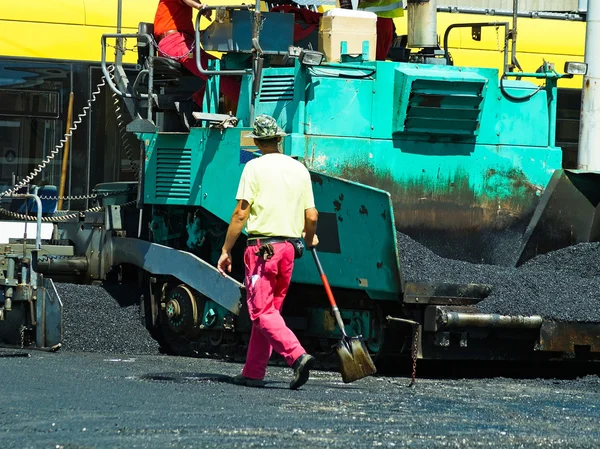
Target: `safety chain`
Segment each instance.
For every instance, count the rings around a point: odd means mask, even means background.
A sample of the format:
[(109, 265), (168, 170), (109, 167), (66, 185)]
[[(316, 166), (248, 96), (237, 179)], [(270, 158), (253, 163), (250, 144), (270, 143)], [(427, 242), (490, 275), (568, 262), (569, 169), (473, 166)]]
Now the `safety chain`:
[(499, 26), (496, 26), (495, 28), (496, 32), (497, 50), (497, 51), (501, 53), (505, 51), (505, 46), (504, 44), (502, 49), (500, 48), (499, 31)]
[(186, 53), (182, 55), (176, 56), (168, 54), (161, 50), (160, 50), (158, 42), (155, 40), (154, 36), (151, 36), (152, 41), (152, 45), (155, 47), (157, 55), (163, 55), (168, 58), (172, 59), (176, 61), (182, 60), (189, 57), (193, 54), (195, 47), (195, 38), (191, 45), (190, 48), (189, 52)]
[[(87, 104), (70, 127), (69, 130), (47, 157), (28, 175), (20, 182), (10, 189), (0, 192), (0, 198), (14, 193), (24, 186), (28, 185), (34, 178), (44, 170), (50, 161), (54, 159), (57, 154), (62, 150), (66, 142), (70, 140), (74, 132), (82, 122), (84, 118), (91, 109), (91, 104), (96, 100), (96, 96), (100, 94), (101, 90), (106, 84), (106, 80), (104, 76), (102, 76), (101, 81), (98, 83), (97, 88), (92, 94), (91, 98), (87, 100)], [(110, 66), (109, 71), (111, 74), (114, 70), (114, 66)]]
[[(52, 223), (69, 221), (70, 220), (78, 217), (82, 214), (93, 212), (97, 212), (103, 209), (103, 206), (97, 206), (83, 211), (79, 211), (66, 215), (46, 217), (42, 217), (41, 222), (48, 222)], [(33, 216), (16, 213), (0, 207), (0, 215), (4, 215), (20, 220), (25, 220), (36, 221), (37, 217)], [(129, 207), (136, 204), (136, 200), (135, 200), (119, 205), (121, 207)]]
[[(128, 141), (126, 131), (121, 112), (120, 102), (120, 98), (113, 91), (112, 94), (114, 105), (117, 125), (123, 146), (125, 151), (131, 168), (134, 174), (136, 180), (139, 180), (139, 168), (135, 161), (134, 157), (132, 155), (132, 150)], [(111, 71), (110, 76), (114, 81), (114, 77)]]
[(418, 355), (418, 344), (420, 333), (420, 325), (413, 325), (413, 329), (415, 329), (413, 340), (412, 357), (413, 364), (412, 369), (412, 374), (411, 381), (408, 387), (413, 387), (415, 383), (416, 379), (416, 371)]
[(21, 325), (20, 328), (20, 348), (22, 349), (24, 348), (24, 344), (25, 326)]
[(37, 257), (38, 262), (42, 262), (52, 260), (64, 260), (69, 259), (76, 256), (55, 255), (49, 254), (42, 254)]
[(117, 191), (111, 191), (99, 193), (94, 193), (87, 195), (63, 196), (46, 196), (44, 195), (40, 196), (40, 199), (45, 200), (76, 200), (95, 199), (99, 197), (107, 197), (112, 195), (116, 195), (129, 192), (126, 190), (119, 190)]
[[(90, 212), (96, 212), (101, 210), (103, 206), (96, 206), (98, 207), (91, 208), (83, 212), (77, 212), (70, 214), (58, 216), (48, 217), (42, 217), (41, 220), (43, 222), (50, 222), (54, 223), (59, 222), (64, 222), (72, 219), (78, 217), (81, 213)], [(16, 213), (0, 207), (0, 214), (3, 215), (20, 220), (36, 221), (37, 217), (33, 216)]]
[(124, 44), (120, 45), (113, 45), (107, 42), (106, 43), (106, 47), (109, 48), (114, 48), (115, 50), (115, 54), (120, 50), (123, 54), (123, 55), (127, 53), (129, 51), (134, 51), (137, 49), (138, 45), (134, 45), (131, 49), (127, 47), (127, 39), (125, 36), (124, 38), (120, 38), (122, 43)]
[(413, 364), (412, 369), (412, 374), (411, 381), (408, 387), (414, 386), (416, 379), (416, 368), (418, 356), (418, 345), (420, 337), (420, 324), (416, 321), (404, 318), (400, 318), (394, 317), (388, 315), (386, 318), (387, 321), (395, 321), (411, 325), (414, 332), (412, 350), (412, 360)]

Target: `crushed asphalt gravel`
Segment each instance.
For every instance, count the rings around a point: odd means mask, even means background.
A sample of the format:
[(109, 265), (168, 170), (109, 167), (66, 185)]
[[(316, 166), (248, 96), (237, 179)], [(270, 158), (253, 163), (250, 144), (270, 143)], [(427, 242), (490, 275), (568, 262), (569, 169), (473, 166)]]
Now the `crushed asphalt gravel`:
[(63, 349), (70, 351), (130, 354), (159, 354), (159, 345), (150, 335), (142, 323), (140, 318), (139, 295), (133, 287), (127, 285), (111, 284), (104, 286), (57, 283), (56, 287), (63, 304)]
[(404, 234), (397, 233), (400, 262), (405, 281), (422, 282), (473, 283), (489, 284), (492, 288), (491, 295), (476, 305), (482, 312), (509, 315), (539, 315), (548, 320), (576, 322), (600, 322), (600, 243), (583, 243), (536, 257), (518, 268), (498, 265), (475, 264), (457, 260), (442, 258)]
[[(517, 268), (498, 265), (475, 264), (441, 257), (402, 233), (397, 233), (398, 247), (402, 269), (405, 281), (425, 282), (472, 283), (490, 284), (492, 288), (491, 295), (476, 305), (481, 312), (509, 315), (539, 315), (548, 320), (576, 322), (600, 322), (600, 243), (584, 243), (540, 256)], [(134, 287), (127, 284), (107, 284), (103, 286), (57, 283), (56, 288), (63, 302), (64, 350), (72, 351), (129, 354), (160, 354), (159, 345), (150, 335), (140, 320), (139, 294)]]

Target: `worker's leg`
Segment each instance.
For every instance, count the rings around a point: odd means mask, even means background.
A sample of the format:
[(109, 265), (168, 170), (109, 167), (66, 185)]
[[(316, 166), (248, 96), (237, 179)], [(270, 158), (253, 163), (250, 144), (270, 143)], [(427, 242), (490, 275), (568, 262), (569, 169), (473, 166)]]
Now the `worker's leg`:
[[(190, 72), (205, 81), (207, 77), (199, 71), (196, 65), (195, 58), (194, 41), (193, 37), (183, 33), (172, 33), (161, 40), (158, 45), (160, 56), (171, 58), (179, 62)], [(204, 85), (192, 95), (192, 99), (201, 109), (205, 87)], [(201, 62), (204, 69), (207, 68), (209, 59), (216, 59), (201, 49)]]
[[(280, 312), (282, 311), (283, 303), (290, 285), (294, 263), (294, 254), (293, 251), (291, 256), (280, 259), (274, 292), (274, 307)], [(290, 246), (293, 250), (293, 245), (289, 242), (285, 244), (287, 246), (286, 251), (289, 251)]]
[[(184, 33), (173, 33), (160, 40), (158, 47), (160, 56), (173, 59), (181, 63), (188, 71), (206, 81), (207, 77), (198, 70), (195, 60), (194, 38)], [(208, 64), (208, 59), (215, 59), (215, 57), (207, 54), (204, 50), (200, 49), (201, 53), (201, 62), (204, 69), (206, 69)]]
[(261, 331), (257, 321), (253, 321), (246, 362), (242, 371), (242, 376), (252, 379), (264, 379), (266, 373), (266, 369), (272, 352), (272, 347), (269, 341)]
[[(242, 374), (246, 377), (254, 379), (260, 379), (264, 378), (269, 358), (273, 349), (284, 357), (290, 367), (297, 358), (306, 352), (294, 334), (286, 325), (279, 311), (275, 305), (275, 291), (287, 291), (287, 288), (283, 289), (278, 284), (277, 274), (280, 266), (293, 265), (294, 250), (292, 244), (275, 244), (275, 255), (270, 259), (265, 261), (254, 254), (256, 247), (250, 247), (246, 249), (245, 257), (247, 274), (246, 278), (247, 298), (250, 317), (253, 323), (252, 335), (248, 350), (247, 359)], [(282, 299), (278, 297), (277, 304), (281, 307)]]
[(387, 55), (391, 47), (393, 42), (394, 28), (393, 20), (390, 18), (384, 18), (378, 17), (376, 22), (377, 32), (376, 57), (376, 60), (384, 61), (387, 57)]

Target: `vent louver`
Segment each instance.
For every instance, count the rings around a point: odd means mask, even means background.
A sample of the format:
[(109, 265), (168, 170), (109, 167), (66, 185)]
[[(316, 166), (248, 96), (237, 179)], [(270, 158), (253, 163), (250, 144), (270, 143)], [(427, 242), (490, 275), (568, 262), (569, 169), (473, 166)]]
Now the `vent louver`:
[(259, 102), (293, 101), (294, 93), (294, 75), (272, 75), (263, 77), (260, 93)]
[(190, 194), (191, 186), (191, 149), (157, 148), (156, 192), (156, 198), (183, 199), (188, 199)]
[(405, 69), (396, 71), (395, 94), (398, 101), (395, 106), (393, 132), (405, 132), (472, 137), (478, 135), (487, 84), (487, 79), (477, 74), (461, 72), (451, 73), (442, 73), (437, 70), (422, 69), (417, 71), (413, 69)]

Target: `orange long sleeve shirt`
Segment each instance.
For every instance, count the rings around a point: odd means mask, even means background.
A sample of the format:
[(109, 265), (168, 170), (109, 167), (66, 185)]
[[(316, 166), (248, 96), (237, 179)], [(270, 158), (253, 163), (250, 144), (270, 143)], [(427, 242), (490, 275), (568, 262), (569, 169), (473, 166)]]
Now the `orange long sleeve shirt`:
[(192, 19), (192, 8), (186, 5), (180, 0), (159, 0), (159, 2), (154, 21), (154, 34), (157, 36), (171, 30), (176, 30), (187, 34), (194, 35), (194, 27)]

